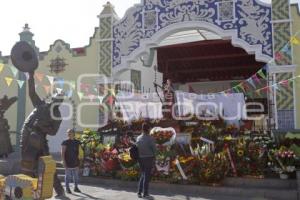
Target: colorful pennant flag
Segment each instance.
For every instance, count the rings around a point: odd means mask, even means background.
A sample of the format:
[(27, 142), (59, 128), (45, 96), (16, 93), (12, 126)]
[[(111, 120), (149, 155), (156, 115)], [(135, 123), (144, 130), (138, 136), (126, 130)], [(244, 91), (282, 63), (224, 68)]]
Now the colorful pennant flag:
[(81, 101), (84, 94), (82, 92), (78, 92), (78, 96)]
[(281, 50), (281, 51), (290, 56), (291, 54), (291, 52), (289, 44), (286, 44)]
[(73, 96), (73, 90), (71, 88), (67, 93), (67, 97), (70, 98)]
[(56, 92), (59, 94), (61, 94), (63, 90), (64, 89), (58, 88), (56, 88)]
[(260, 83), (260, 81), (256, 74), (255, 74), (252, 76), (253, 80), (255, 80), (259, 85)]
[(260, 98), (261, 95), (260, 91), (261, 93), (261, 89), (258, 90), (255, 91), (255, 92)]
[(256, 89), (256, 85), (254, 83), (252, 78), (248, 78), (250, 79), (247, 79), (247, 82), (255, 89)]
[(279, 52), (276, 52), (275, 55), (275, 59), (278, 60), (282, 60), (283, 59), (283, 55)]
[(95, 100), (95, 95), (91, 94), (88, 96), (91, 102), (93, 102), (94, 98)]
[(44, 74), (39, 72), (37, 72), (36, 71), (35, 76), (41, 83), (44, 77)]
[(5, 80), (8, 87), (10, 86), (13, 80), (13, 78), (7, 77), (5, 77)]
[(266, 80), (267, 78), (263, 71), (264, 70), (259, 70), (258, 73), (258, 75), (262, 78)]
[(49, 85), (43, 85), (44, 91), (45, 89), (46, 94), (49, 94), (50, 92), (50, 90), (51, 86)]
[(71, 86), (74, 91), (76, 87), (76, 85), (75, 81), (70, 81)]
[(52, 76), (48, 76), (47, 74), (47, 77), (51, 85), (53, 85), (54, 81), (54, 77)]
[(17, 80), (18, 85), (20, 89), (23, 87), (24, 83), (25, 82), (21, 80)]
[(24, 74), (26, 78), (27, 81), (29, 78), (29, 74), (28, 73), (24, 73)]
[(10, 69), (11, 71), (15, 78), (17, 75), (18, 71), (14, 66), (10, 66)]
[(300, 38), (299, 40), (296, 36), (292, 36), (291, 39), (291, 43), (296, 45), (300, 45)]
[(0, 63), (0, 74), (2, 72), (4, 68), (4, 64)]
[(284, 80), (280, 82), (280, 84), (286, 87), (290, 86), (289, 85), (289, 81), (288, 80)]
[(278, 84), (275, 84), (271, 87), (273, 87), (275, 91), (280, 90), (278, 86)]

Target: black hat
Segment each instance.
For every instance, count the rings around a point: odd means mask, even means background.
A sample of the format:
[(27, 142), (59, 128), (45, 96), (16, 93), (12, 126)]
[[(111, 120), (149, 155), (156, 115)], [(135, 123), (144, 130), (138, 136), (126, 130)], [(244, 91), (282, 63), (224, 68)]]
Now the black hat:
[(33, 72), (38, 66), (38, 59), (36, 53), (30, 44), (24, 41), (19, 41), (21, 42), (16, 43), (12, 49), (11, 52), (11, 60), (13, 65), (18, 69), (23, 72)]

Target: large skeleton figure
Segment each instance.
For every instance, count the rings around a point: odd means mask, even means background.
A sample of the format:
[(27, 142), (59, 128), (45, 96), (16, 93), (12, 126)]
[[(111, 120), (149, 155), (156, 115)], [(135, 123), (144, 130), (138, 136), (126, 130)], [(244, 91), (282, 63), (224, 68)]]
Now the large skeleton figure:
[[(56, 135), (61, 123), (60, 119), (61, 115), (59, 107), (63, 100), (63, 95), (56, 95), (52, 97), (52, 101), (48, 103), (40, 99), (35, 90), (34, 72), (30, 72), (29, 79), (28, 78), (29, 95), (32, 103), (34, 107), (34, 109), (28, 117), (25, 122), (21, 131), (21, 149), (22, 161), (21, 161), (23, 173), (32, 176), (37, 176), (38, 163), (39, 157), (49, 155), (49, 149), (47, 139), (47, 134), (52, 136)], [(54, 189), (58, 195), (63, 195), (64, 191), (58, 178), (55, 172), (54, 179)]]
[(8, 155), (9, 154), (13, 152), (13, 149), (11, 143), (9, 132), (10, 127), (9, 126), (7, 119), (4, 118), (4, 114), (12, 104), (13, 104), (17, 101), (17, 97), (8, 98), (6, 95), (1, 99), (0, 100), (0, 158), (3, 157), (7, 157)]

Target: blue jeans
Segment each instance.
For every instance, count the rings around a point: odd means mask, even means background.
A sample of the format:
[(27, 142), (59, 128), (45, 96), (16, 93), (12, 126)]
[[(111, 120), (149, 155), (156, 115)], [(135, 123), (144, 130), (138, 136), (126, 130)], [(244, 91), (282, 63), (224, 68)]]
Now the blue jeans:
[(139, 161), (140, 170), (141, 174), (140, 175), (138, 191), (139, 193), (143, 193), (144, 195), (148, 195), (149, 183), (151, 179), (151, 171), (153, 167), (154, 161), (154, 157), (147, 157), (143, 158), (139, 158), (138, 163)]
[(65, 182), (66, 188), (69, 188), (69, 184), (72, 180), (73, 179), (75, 187), (78, 187), (79, 177), (79, 169), (78, 167), (76, 168), (66, 168), (65, 171)]

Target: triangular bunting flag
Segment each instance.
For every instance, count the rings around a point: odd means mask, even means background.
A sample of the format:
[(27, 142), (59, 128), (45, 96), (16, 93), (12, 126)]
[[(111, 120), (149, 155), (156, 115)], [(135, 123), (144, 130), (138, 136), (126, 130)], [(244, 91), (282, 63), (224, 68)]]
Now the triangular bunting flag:
[(250, 79), (247, 79), (247, 81), (252, 87), (256, 89), (256, 85), (254, 83), (252, 78), (248, 78)]
[(300, 38), (299, 40), (296, 36), (292, 36), (294, 37), (291, 37), (291, 43), (296, 45), (300, 45)]
[(36, 71), (35, 76), (41, 83), (44, 77), (44, 74), (39, 72), (37, 72)]
[(261, 95), (260, 91), (261, 93), (261, 89), (258, 90), (255, 91), (255, 92), (260, 98)]
[(78, 92), (78, 96), (81, 101), (84, 94), (82, 92)]
[(57, 93), (60, 94), (62, 93), (63, 89), (59, 88), (56, 88)]
[(277, 84), (275, 84), (271, 87), (273, 87), (275, 91), (278, 90), (280, 90)]
[(269, 69), (269, 65), (267, 63), (262, 69), (266, 70), (268, 73)]
[(5, 80), (8, 87), (10, 86), (13, 80), (13, 78), (7, 77), (5, 77)]
[(67, 94), (67, 97), (70, 98), (71, 98), (73, 94), (73, 90), (71, 89), (70, 89)]
[(47, 74), (47, 77), (51, 85), (53, 85), (54, 79), (54, 77), (52, 76), (48, 76)]
[(0, 74), (2, 72), (4, 68), (4, 64), (0, 63)]
[(94, 98), (95, 100), (95, 95), (91, 94), (88, 96), (91, 102), (93, 102)]
[(17, 80), (18, 85), (20, 89), (23, 87), (24, 83), (25, 82), (21, 80)]
[(287, 44), (280, 50), (283, 52), (288, 55), (291, 55), (290, 47), (289, 44)]
[(259, 70), (258, 73), (259, 76), (264, 79), (268, 79), (267, 78), (266, 76), (262, 70)]
[(29, 74), (28, 73), (24, 73), (24, 74), (26, 78), (27, 81), (29, 78)]
[(12, 73), (14, 76), (15, 78), (16, 76), (18, 72), (18, 71), (14, 66), (10, 66), (10, 69)]
[(76, 87), (76, 85), (75, 81), (70, 81), (71, 86), (74, 91)]
[(239, 84), (237, 87), (239, 91), (243, 91), (244, 94), (245, 92), (245, 90), (242, 84)]
[(289, 85), (289, 81), (288, 80), (284, 80), (280, 82), (280, 84), (286, 87), (290, 86)]
[(43, 85), (44, 91), (45, 89), (46, 94), (49, 94), (50, 92), (50, 90), (51, 86), (49, 85)]
[(231, 88), (234, 90), (232, 90), (235, 94), (235, 92), (238, 93), (240, 92), (238, 88), (237, 87), (236, 85), (235, 87)]
[(283, 55), (279, 52), (276, 52), (275, 55), (275, 59), (278, 60), (282, 60), (283, 59)]
[(256, 81), (259, 85), (260, 83), (260, 81), (256, 74), (255, 73), (252, 77), (254, 81)]

